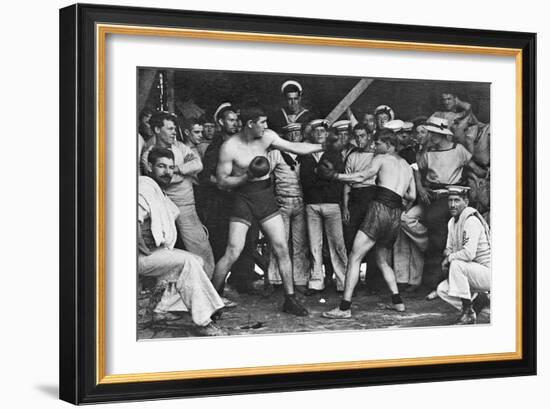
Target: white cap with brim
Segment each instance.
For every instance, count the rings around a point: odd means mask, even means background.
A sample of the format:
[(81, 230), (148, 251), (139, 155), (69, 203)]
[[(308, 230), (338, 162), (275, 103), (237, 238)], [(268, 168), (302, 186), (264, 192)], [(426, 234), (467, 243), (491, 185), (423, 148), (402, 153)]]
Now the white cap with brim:
[(446, 187), (447, 189), (447, 194), (452, 195), (467, 196), (470, 190), (470, 187), (462, 186), (450, 185)]
[(448, 120), (444, 118), (434, 117), (433, 116), (428, 119), (426, 123), (421, 125), (426, 129), (431, 132), (452, 136), (453, 132), (450, 129)]
[(281, 93), (284, 94), (285, 92), (285, 88), (290, 85), (293, 85), (298, 88), (299, 92), (302, 93), (302, 87), (297, 81), (293, 80), (289, 80), (285, 82), (284, 82), (281, 87)]
[(296, 131), (302, 130), (301, 129), (302, 125), (299, 123), (290, 123), (282, 127), (283, 130), (287, 132)]
[(405, 131), (412, 131), (414, 124), (411, 122), (406, 121), (403, 123), (402, 130)]
[(217, 123), (218, 121), (218, 117), (222, 111), (228, 109), (232, 108), (232, 104), (229, 102), (225, 102), (221, 104), (220, 104), (218, 108), (216, 110), (213, 116), (215, 122)]
[(391, 121), (392, 120), (395, 118), (394, 110), (393, 112), (392, 108), (386, 105), (381, 105), (377, 107), (376, 107), (374, 111), (374, 114), (375, 116), (379, 114), (379, 113), (386, 112), (389, 116)]
[(385, 123), (383, 126), (386, 129), (388, 129), (394, 132), (398, 132), (403, 129), (404, 123), (402, 120), (396, 119), (395, 120), (391, 120)]
[(340, 130), (344, 130), (349, 129), (351, 122), (350, 120), (340, 120), (338, 121), (337, 121), (332, 124), (332, 128), (333, 128), (340, 131)]
[(328, 121), (324, 119), (317, 119), (313, 120), (308, 123), (308, 127), (309, 127), (312, 129), (321, 126), (328, 128)]

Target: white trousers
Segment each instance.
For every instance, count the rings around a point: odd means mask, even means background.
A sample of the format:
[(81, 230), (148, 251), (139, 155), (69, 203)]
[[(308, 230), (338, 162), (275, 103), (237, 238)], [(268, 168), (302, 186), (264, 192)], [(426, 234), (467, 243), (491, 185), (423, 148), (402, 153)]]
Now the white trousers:
[(471, 299), (474, 292), (490, 291), (491, 285), (491, 268), (474, 262), (468, 262), (457, 260), (450, 262), (449, 273), (449, 278), (438, 285), (437, 292), (439, 297), (450, 304), (458, 310), (462, 310), (462, 303), (461, 299)]
[(311, 275), (308, 284), (308, 288), (318, 290), (324, 290), (324, 280), (325, 274), (323, 270), (323, 230), (327, 238), (330, 257), (336, 278), (336, 282), (337, 290), (344, 291), (345, 276), (347, 263), (347, 253), (344, 240), (341, 212), (339, 204), (335, 203), (323, 203), (321, 204), (308, 204), (306, 207), (307, 220), (310, 248), (313, 261)]
[(407, 211), (402, 213), (401, 220), (401, 230), (393, 248), (393, 268), (395, 272), (397, 283), (415, 285), (420, 285), (422, 281), (422, 277), (424, 266), (424, 253), (428, 246), (428, 239), (427, 228), (419, 221), (423, 215), (423, 207), (418, 204)]
[[(164, 248), (159, 248), (147, 256), (140, 254), (138, 258), (138, 274), (145, 276), (152, 276), (175, 283), (177, 301), (181, 300), (187, 309), (191, 312), (191, 316), (194, 323), (200, 326), (209, 325), (213, 313), (224, 307), (223, 302), (204, 271), (202, 259), (194, 254), (178, 249), (171, 250)], [(182, 310), (168, 301), (174, 294), (165, 293), (155, 311), (160, 312)]]

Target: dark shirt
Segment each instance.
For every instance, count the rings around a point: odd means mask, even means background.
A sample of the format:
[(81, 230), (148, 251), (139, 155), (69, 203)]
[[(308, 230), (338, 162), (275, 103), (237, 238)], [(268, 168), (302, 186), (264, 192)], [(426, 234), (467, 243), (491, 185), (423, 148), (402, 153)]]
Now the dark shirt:
[[(301, 165), (300, 170), (300, 178), (304, 194), (304, 202), (308, 204), (333, 203), (340, 203), (342, 198), (343, 186), (339, 181), (325, 180), (318, 176), (315, 172), (317, 163), (313, 155), (305, 155), (299, 157)], [(339, 173), (344, 173), (344, 167), (343, 160), (339, 152), (326, 152), (322, 155), (320, 160), (325, 160), (333, 164), (335, 171)]]
[[(284, 132), (283, 127), (288, 124), (287, 119), (279, 107), (273, 112), (269, 114), (268, 121), (269, 127), (279, 134), (282, 135)], [(302, 131), (308, 123), (314, 119), (318, 118), (314, 110), (307, 108), (303, 108), (305, 111), (297, 118), (295, 122), (302, 124)], [(282, 107), (289, 116), (288, 110)]]
[(219, 155), (221, 147), (224, 142), (223, 135), (218, 133), (212, 142), (208, 147), (205, 152), (203, 160), (203, 170), (198, 174), (199, 184), (198, 189), (204, 193), (210, 193), (220, 195), (229, 195), (229, 192), (221, 191), (216, 184), (211, 181), (211, 176), (216, 177)]
[(406, 147), (399, 151), (399, 156), (400, 156), (410, 165), (414, 164), (417, 160), (416, 158), (416, 154), (415, 150), (411, 147)]

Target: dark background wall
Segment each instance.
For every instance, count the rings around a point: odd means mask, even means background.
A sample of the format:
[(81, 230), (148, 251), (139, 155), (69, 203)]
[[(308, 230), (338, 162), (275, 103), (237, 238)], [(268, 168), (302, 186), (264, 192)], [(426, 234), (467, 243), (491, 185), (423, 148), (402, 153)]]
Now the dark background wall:
[[(294, 79), (301, 83), (304, 89), (302, 101), (305, 106), (314, 108), (324, 118), (361, 78), (359, 77), (329, 76), (237, 72), (201, 70), (140, 68), (138, 72), (139, 79), (138, 108), (145, 106), (157, 107), (159, 99), (158, 74), (163, 73), (164, 80), (171, 79), (165, 85), (165, 91), (173, 90), (175, 98), (181, 102), (191, 100), (208, 114), (212, 113), (221, 102), (229, 101), (235, 104), (254, 101), (259, 103), (269, 112), (283, 104), (280, 92), (281, 83), (289, 79)], [(475, 82), (457, 82), (379, 78), (375, 80), (357, 101), (351, 107), (356, 116), (373, 111), (376, 106), (386, 104), (393, 108), (398, 119), (408, 120), (423, 115), (428, 116), (435, 111), (440, 109), (440, 94), (445, 90), (452, 90), (462, 99), (472, 104), (474, 112), (482, 122), (490, 122), (490, 84)]]

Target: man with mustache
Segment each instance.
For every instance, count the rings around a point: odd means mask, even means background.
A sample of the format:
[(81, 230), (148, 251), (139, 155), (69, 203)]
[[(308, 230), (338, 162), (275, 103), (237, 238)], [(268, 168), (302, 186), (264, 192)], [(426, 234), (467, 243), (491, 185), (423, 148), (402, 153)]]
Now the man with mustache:
[[(214, 325), (211, 317), (225, 305), (214, 289), (203, 267), (203, 259), (189, 252), (173, 248), (177, 237), (175, 221), (179, 214), (179, 209), (164, 193), (161, 188), (168, 189), (176, 168), (173, 151), (165, 148), (155, 147), (148, 152), (149, 176), (140, 176), (138, 186), (138, 275), (146, 277), (157, 277), (159, 284), (165, 284), (167, 288), (174, 288), (179, 296), (177, 302), (182, 302), (186, 310), (190, 311), (192, 319), (202, 335), (228, 335), (225, 331)], [(178, 318), (169, 311), (182, 310), (174, 303), (166, 301), (169, 297), (165, 291), (162, 300), (156, 305), (153, 315), (156, 320), (167, 320)]]
[(155, 144), (145, 149), (142, 155), (142, 163), (146, 163), (147, 175), (152, 171), (148, 157), (149, 153), (153, 147), (169, 149), (173, 152), (175, 160), (174, 174), (171, 180), (164, 189), (167, 195), (179, 208), (179, 215), (176, 221), (179, 236), (186, 250), (199, 256), (203, 259), (206, 273), (211, 278), (214, 267), (214, 260), (211, 247), (208, 241), (206, 231), (199, 218), (196, 211), (193, 187), (193, 179), (202, 169), (202, 164), (198, 154), (194, 153), (190, 147), (181, 142), (176, 140), (176, 125), (177, 117), (173, 114), (165, 112), (157, 112), (150, 118), (150, 124), (156, 139)]
[[(476, 304), (481, 307), (480, 299), (487, 299), (487, 294), (491, 286), (491, 255), (489, 226), (477, 210), (469, 206), (468, 192), (470, 188), (459, 186), (448, 186), (448, 205), (451, 218), (448, 223), (448, 235), (442, 268), (449, 271), (448, 279), (440, 283), (437, 289), (439, 297), (462, 312), (455, 323), (459, 325), (476, 324)], [(473, 301), (475, 292), (480, 292), (475, 301)]]

